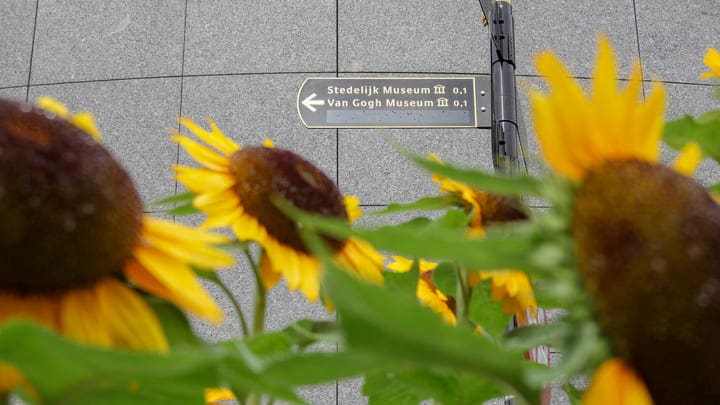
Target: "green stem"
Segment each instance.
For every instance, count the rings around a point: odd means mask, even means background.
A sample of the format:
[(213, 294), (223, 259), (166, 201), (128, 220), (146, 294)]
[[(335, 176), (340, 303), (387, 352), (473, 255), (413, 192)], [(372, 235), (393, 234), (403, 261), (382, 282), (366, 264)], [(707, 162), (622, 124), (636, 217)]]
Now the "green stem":
[(249, 331), (245, 317), (240, 305), (237, 301), (232, 292), (221, 280), (218, 284), (228, 297), (230, 300), (236, 313), (237, 312), (240, 323), (243, 337), (247, 337), (249, 335)]
[(256, 393), (250, 393), (247, 398), (246, 404), (249, 405), (260, 405), (261, 401), (260, 400), (260, 395)]
[(255, 277), (257, 290), (256, 291), (252, 334), (255, 335), (262, 333), (264, 330), (264, 324), (266, 304), (266, 290), (260, 275), (260, 269), (253, 257), (249, 249), (246, 246), (243, 250), (252, 268)]

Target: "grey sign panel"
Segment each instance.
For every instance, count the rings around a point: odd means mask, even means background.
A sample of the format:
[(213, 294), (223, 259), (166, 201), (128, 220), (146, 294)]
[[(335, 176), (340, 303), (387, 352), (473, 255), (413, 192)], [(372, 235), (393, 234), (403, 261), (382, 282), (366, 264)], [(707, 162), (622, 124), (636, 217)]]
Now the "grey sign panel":
[(485, 77), (455, 77), (453, 78), (309, 78), (304, 81), (298, 93), (297, 102), (298, 113), (304, 125), (309, 128), (422, 128), (445, 127), (467, 127), (490, 128), (490, 80)]

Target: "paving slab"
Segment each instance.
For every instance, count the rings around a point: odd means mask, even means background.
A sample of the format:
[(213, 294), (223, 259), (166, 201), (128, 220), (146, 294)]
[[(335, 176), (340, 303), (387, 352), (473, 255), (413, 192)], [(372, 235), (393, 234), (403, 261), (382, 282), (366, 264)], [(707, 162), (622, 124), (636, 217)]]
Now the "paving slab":
[(77, 81), (181, 75), (182, 66), (185, 0), (169, 0), (161, 2), (120, 2), (109, 0), (84, 1), (62, 0), (40, 0), (39, 4), (31, 83), (42, 84)]
[(672, 0), (636, 0), (638, 37), (643, 62), (645, 79), (652, 79), (693, 83), (700, 83), (699, 75), (706, 70), (702, 62), (704, 53), (709, 46), (720, 50), (720, 17), (716, 0), (698, 0), (680, 3)]
[(27, 0), (6, 0), (0, 3), (0, 16), (3, 22), (3, 33), (0, 37), (0, 45), (3, 55), (0, 59), (0, 87), (24, 85), (28, 82), (33, 35), (35, 24), (35, 18), (36, 2)]
[(11, 88), (6, 88), (0, 89), (0, 97), (18, 101), (25, 101), (27, 89), (26, 87), (15, 87)]
[(335, 45), (336, 13), (334, 0), (307, 0), (300, 2), (279, 1), (261, 2), (246, 0), (188, 0), (188, 22), (186, 36), (185, 73), (190, 75), (222, 73), (263, 72), (336, 71), (336, 50)]
[(170, 142), (168, 129), (172, 127), (179, 112), (180, 78), (170, 78), (166, 79), (148, 79), (82, 83), (30, 87), (29, 101), (34, 102), (39, 96), (50, 95), (64, 103), (73, 111), (85, 110), (94, 114), (103, 138), (103, 142), (129, 172), (143, 200), (147, 202), (170, 196), (175, 192), (175, 184), (170, 167), (177, 160), (177, 145)]
[(475, 0), (444, 1), (440, 0), (420, 0), (410, 3), (403, 1), (362, 1), (338, 0), (339, 28), (338, 35), (339, 49), (338, 56), (340, 72), (371, 71), (402, 72), (464, 72), (489, 73), (489, 56), (488, 29), (481, 25), (482, 12), (479, 3)]
[(632, 61), (639, 59), (635, 30), (635, 22), (632, 0), (616, 0), (611, 3), (603, 2), (579, 2), (571, 0), (516, 0), (512, 2), (515, 26), (517, 62), (517, 74), (536, 74), (533, 59), (535, 55), (544, 50), (551, 49), (563, 60), (575, 77), (588, 77), (592, 75), (597, 44), (597, 35), (602, 32), (612, 41), (615, 51), (620, 56), (619, 69), (621, 78), (629, 76)]

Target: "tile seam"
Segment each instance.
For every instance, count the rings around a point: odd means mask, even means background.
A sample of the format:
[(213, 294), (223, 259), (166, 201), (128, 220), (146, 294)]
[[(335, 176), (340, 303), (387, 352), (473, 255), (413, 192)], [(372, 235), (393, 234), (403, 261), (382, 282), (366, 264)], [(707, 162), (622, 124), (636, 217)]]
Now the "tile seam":
[(39, 3), (40, 0), (36, 0), (36, 3), (34, 21), (33, 34), (31, 43), (29, 64), (28, 69), (28, 76), (26, 90), (25, 101), (29, 103), (29, 96), (31, 80), (32, 72), (32, 67), (33, 63), (35, 42), (37, 30), (38, 15)]

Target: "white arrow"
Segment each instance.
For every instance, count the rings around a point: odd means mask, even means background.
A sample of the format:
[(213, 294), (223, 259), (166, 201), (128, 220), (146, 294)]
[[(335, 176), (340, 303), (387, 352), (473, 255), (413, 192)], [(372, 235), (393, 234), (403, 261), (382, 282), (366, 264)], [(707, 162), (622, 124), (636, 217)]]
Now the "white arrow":
[(305, 98), (302, 102), (303, 105), (308, 108), (311, 112), (315, 112), (316, 108), (312, 106), (317, 105), (324, 105), (326, 101), (322, 100), (313, 100), (317, 93), (312, 93), (312, 94)]

